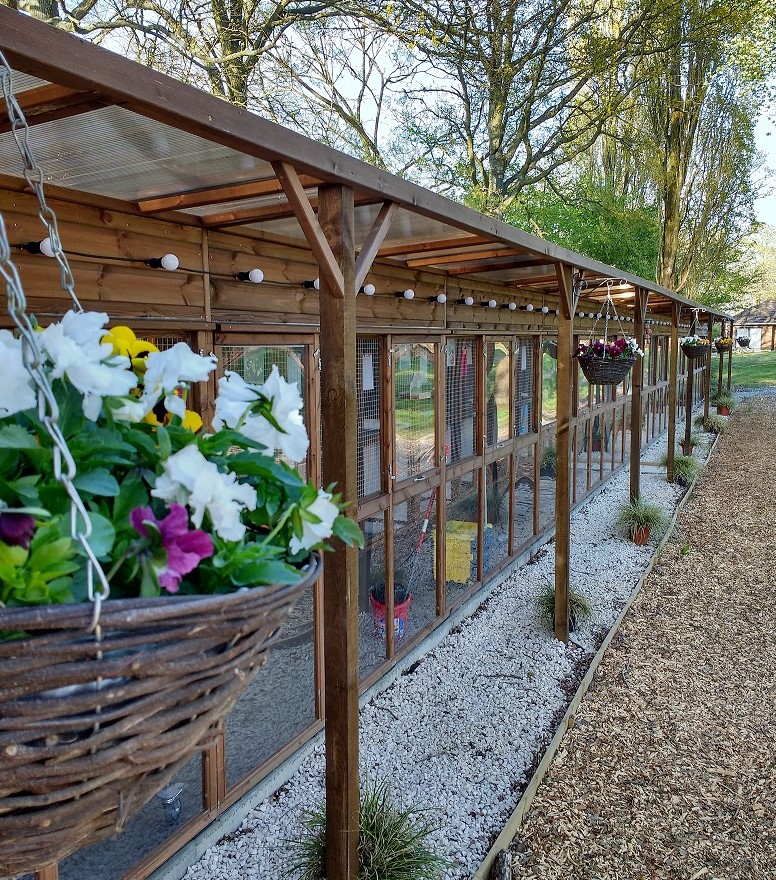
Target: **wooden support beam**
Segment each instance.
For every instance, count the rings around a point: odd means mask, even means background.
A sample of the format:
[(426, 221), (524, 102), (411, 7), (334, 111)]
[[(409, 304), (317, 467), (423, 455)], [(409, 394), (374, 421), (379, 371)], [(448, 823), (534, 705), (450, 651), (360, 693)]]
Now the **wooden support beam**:
[(421, 241), (406, 241), (400, 244), (390, 245), (381, 248), (378, 253), (378, 257), (390, 257), (416, 253), (426, 253), (432, 251), (479, 245), (491, 243), (492, 239), (485, 236), (473, 235), (461, 235), (442, 239), (433, 239)]
[[(727, 379), (727, 393), (729, 394), (731, 390), (732, 366), (732, 350), (728, 354)], [(734, 323), (731, 319), (730, 326), (730, 336), (734, 341), (734, 345), (735, 347)]]
[[(232, 210), (204, 216), (200, 218), (203, 225), (208, 228), (223, 228), (249, 224), (256, 222), (268, 222), (288, 218), (296, 215), (296, 210), (290, 199), (288, 203), (284, 201), (274, 204), (238, 210)], [(355, 200), (356, 205), (367, 205), (379, 203), (381, 199), (373, 197), (363, 197)], [(318, 209), (318, 198), (308, 198), (305, 192), (305, 199), (314, 214)], [(303, 194), (305, 188), (301, 187)]]
[[(502, 247), (483, 250), (468, 251), (460, 253), (439, 255), (407, 260), (406, 265), (411, 268), (418, 268), (428, 266), (444, 265), (451, 263), (463, 263), (490, 259), (496, 257), (511, 257), (519, 255), (525, 255), (525, 251), (517, 248)], [(552, 264), (552, 260), (548, 259), (537, 264)], [(526, 265), (538, 265), (534, 262), (527, 262)]]
[[(500, 262), (494, 258), (491, 262), (485, 262), (479, 263), (473, 261), (464, 265), (457, 266), (447, 270), (447, 275), (454, 276), (495, 271), (509, 270), (530, 267), (532, 263), (523, 259), (510, 259)], [(553, 261), (549, 260), (532, 264), (534, 265), (552, 265)], [(551, 275), (546, 276), (540, 276), (542, 279), (547, 278), (554, 284), (556, 279)], [(523, 281), (523, 279), (515, 279), (515, 281)]]
[(711, 375), (711, 342), (713, 331), (713, 316), (708, 315), (708, 338), (710, 343), (706, 354), (704, 376), (704, 419), (707, 419), (709, 415), (709, 406)]
[[(332, 538), (333, 553), (326, 554), (324, 569), (324, 631), (326, 790), (326, 877), (330, 880), (358, 880), (359, 799), (358, 732), (358, 550)], [(356, 361), (354, 199), (352, 188), (334, 185), (319, 188), (319, 224), (308, 224), (312, 240), (322, 237), (340, 275), (339, 286), (331, 286), (332, 270), (321, 274), (320, 297), (321, 347), (321, 415), (323, 484), (336, 483), (337, 489), (349, 503), (347, 514), (355, 518), (357, 493), (356, 448)], [(307, 200), (287, 169), (283, 169), (284, 185), (290, 180), (289, 191), (297, 190), (296, 201)]]
[(507, 282), (511, 287), (532, 286), (552, 285), (553, 288), (557, 288), (557, 276), (553, 273), (547, 273), (547, 274), (528, 276), (521, 278), (511, 279)]
[[(269, 179), (257, 180), (235, 184), (169, 194), (151, 199), (142, 200), (137, 203), (140, 211), (144, 213), (153, 213), (171, 210), (206, 206), (284, 192), (280, 182), (274, 177)], [(303, 187), (317, 187), (322, 181), (309, 175), (298, 175)]]
[(59, 877), (58, 866), (54, 864), (45, 867), (36, 872), (36, 880), (58, 880)]
[[(629, 467), (630, 475), (630, 500), (635, 502), (640, 494), (640, 467), (642, 431), (643, 379), (643, 358), (637, 357), (632, 372), (631, 395), (631, 414), (630, 459)], [(635, 312), (634, 335), (640, 349), (644, 350), (644, 324), (650, 293), (638, 287), (635, 292)]]
[[(110, 100), (94, 91), (85, 91), (54, 84), (50, 84), (19, 93), (16, 97), (17, 102), (25, 115), (28, 125), (35, 125), (63, 118), (82, 114), (112, 104)], [(11, 128), (6, 102), (0, 99), (0, 133), (9, 132)]]
[(678, 331), (679, 307), (677, 303), (672, 303), (671, 322), (669, 345), (669, 382), (668, 391), (669, 395), (668, 410), (668, 435), (667, 458), (667, 482), (673, 482), (675, 470), (675, 444), (676, 430), (677, 388), (678, 374), (677, 370), (678, 360)]
[[(689, 450), (691, 446), (692, 420), (694, 375), (694, 360), (686, 357), (687, 365), (687, 369), (685, 401), (685, 430), (683, 446), (683, 450), (685, 454), (689, 454)], [(689, 335), (695, 335), (697, 324), (694, 316), (689, 329)]]
[(557, 284), (560, 292), (560, 314), (558, 318), (556, 447), (556, 494), (555, 511), (556, 519), (555, 544), (555, 635), (557, 639), (567, 642), (569, 633), (568, 609), (570, 544), (571, 497), (570, 488), (570, 427), (572, 411), (573, 323), (576, 301), (571, 267), (558, 263), (556, 267)]
[[(273, 167), (305, 237), (318, 263), (321, 280), (321, 290), (325, 281), (330, 295), (341, 298), (345, 298), (345, 283), (343, 273), (337, 260), (307, 197), (296, 170), (286, 162), (275, 162)], [(322, 193), (326, 187), (321, 187), (319, 191), (319, 202)], [(352, 190), (350, 190), (349, 203), (353, 198)], [(351, 259), (355, 259), (353, 250), (351, 250)]]
[(377, 255), (382, 244), (390, 229), (391, 224), (398, 208), (398, 204), (385, 200), (360, 250), (355, 266), (355, 286), (356, 292), (360, 289)]
[(214, 725), (214, 743), (202, 752), (203, 809), (209, 811), (216, 810), (226, 797), (226, 764), (225, 741), (225, 724), (223, 719)]

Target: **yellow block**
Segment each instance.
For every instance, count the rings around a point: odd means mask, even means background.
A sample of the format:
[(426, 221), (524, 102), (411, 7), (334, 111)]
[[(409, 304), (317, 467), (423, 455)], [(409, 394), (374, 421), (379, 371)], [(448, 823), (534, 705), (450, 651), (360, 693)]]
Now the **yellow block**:
[[(473, 555), (472, 550), (472, 542), (477, 538), (477, 523), (465, 521), (448, 521), (446, 525), (446, 577), (448, 581), (453, 581), (466, 584), (470, 579)], [(434, 557), (434, 575), (436, 575), (436, 551)], [(437, 537), (436, 530), (433, 534), (435, 546)]]

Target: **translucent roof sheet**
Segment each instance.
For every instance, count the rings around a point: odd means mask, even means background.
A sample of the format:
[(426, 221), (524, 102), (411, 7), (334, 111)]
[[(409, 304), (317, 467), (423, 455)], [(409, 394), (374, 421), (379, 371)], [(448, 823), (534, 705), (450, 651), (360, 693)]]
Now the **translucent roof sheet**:
[[(76, 116), (34, 126), (31, 131), (30, 144), (48, 182), (111, 197), (132, 201), (166, 194), (272, 176), (271, 166), (263, 161), (227, 148), (116, 106), (111, 106)], [(17, 149), (11, 133), (0, 134), (0, 167), (5, 173), (18, 174), (21, 168)]]

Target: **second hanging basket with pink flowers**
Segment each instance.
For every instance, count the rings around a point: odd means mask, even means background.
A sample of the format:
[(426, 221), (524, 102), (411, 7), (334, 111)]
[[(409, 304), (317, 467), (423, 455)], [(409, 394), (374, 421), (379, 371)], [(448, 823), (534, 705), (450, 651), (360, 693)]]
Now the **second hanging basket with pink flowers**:
[(624, 335), (620, 324), (621, 335), (610, 342), (608, 336), (610, 315), (620, 323), (608, 288), (604, 312), (605, 321), (604, 338), (578, 345), (575, 354), (581, 369), (589, 383), (593, 385), (612, 386), (618, 385), (626, 378), (638, 357), (643, 356), (643, 352), (639, 347), (637, 341)]

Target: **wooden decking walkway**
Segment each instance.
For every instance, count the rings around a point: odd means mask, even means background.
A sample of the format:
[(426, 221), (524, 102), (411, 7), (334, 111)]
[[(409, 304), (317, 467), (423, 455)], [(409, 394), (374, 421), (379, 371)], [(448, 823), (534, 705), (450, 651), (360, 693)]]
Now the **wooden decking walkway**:
[(776, 876), (776, 543), (776, 396), (753, 399), (739, 406), (678, 522), (678, 529), (615, 638), (512, 847), (514, 877), (523, 880), (702, 880), (774, 880)]

